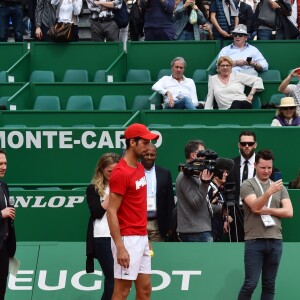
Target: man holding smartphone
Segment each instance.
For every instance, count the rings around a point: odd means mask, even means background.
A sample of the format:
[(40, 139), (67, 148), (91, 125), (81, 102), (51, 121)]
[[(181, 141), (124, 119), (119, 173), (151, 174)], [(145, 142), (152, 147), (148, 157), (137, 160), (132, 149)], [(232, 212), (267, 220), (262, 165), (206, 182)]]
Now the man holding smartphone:
[(291, 218), (293, 215), (293, 208), (287, 191), (283, 184), (282, 179), (275, 181), (270, 180), (273, 168), (274, 155), (270, 150), (265, 149), (257, 152), (255, 159), (255, 165), (256, 175), (255, 177), (244, 181), (241, 187), (241, 198), (243, 202), (244, 214), (245, 248), (244, 256), (245, 272), (245, 278), (244, 283), (239, 293), (238, 300), (250, 300), (262, 273), (262, 286), (261, 299), (274, 299), (275, 293), (275, 283), (282, 252), (282, 233), (281, 218)]
[(247, 43), (248, 36), (247, 27), (243, 24), (239, 24), (232, 32), (233, 38), (233, 42), (231, 45), (223, 47), (219, 54), (218, 59), (222, 56), (229, 56), (233, 61), (233, 65), (232, 72), (241, 72), (246, 73), (250, 75), (258, 75), (258, 72), (267, 71), (269, 66), (266, 60), (260, 51), (255, 47)]

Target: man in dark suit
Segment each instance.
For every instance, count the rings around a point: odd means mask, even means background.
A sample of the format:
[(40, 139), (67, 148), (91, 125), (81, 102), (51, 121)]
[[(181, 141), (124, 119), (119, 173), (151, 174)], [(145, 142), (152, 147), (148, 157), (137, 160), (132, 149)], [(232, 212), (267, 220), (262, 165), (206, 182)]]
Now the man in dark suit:
[(151, 241), (163, 241), (168, 239), (172, 235), (173, 219), (173, 211), (175, 206), (171, 175), (170, 171), (155, 164), (157, 153), (155, 145), (151, 143), (147, 147), (147, 151), (141, 161), (145, 169), (145, 173), (147, 181), (147, 207), (148, 223), (147, 228), (148, 232), (148, 236)]
[[(16, 249), (16, 241), (13, 221), (15, 217), (15, 209), (9, 205), (9, 193), (8, 188), (6, 183), (0, 181), (0, 300), (4, 300), (6, 288), (8, 274), (9, 258), (13, 257), (15, 253)], [(6, 170), (7, 164), (5, 152), (2, 150), (0, 150), (0, 178), (4, 177)]]
[(244, 2), (239, 0), (238, 3), (239, 13), (238, 18), (239, 16), (239, 24), (243, 24), (246, 25), (249, 36), (251, 37), (253, 24), (254, 14), (252, 9), (250, 5)]
[(241, 184), (244, 180), (249, 179), (255, 176), (254, 161), (255, 163), (255, 150), (257, 146), (256, 139), (256, 134), (252, 131), (242, 131), (239, 136), (239, 141), (238, 146), (240, 155), (234, 158), (234, 169), (230, 173), (227, 179), (227, 182), (235, 182), (235, 214), (232, 207), (231, 215), (234, 219), (230, 227), (230, 237), (231, 241), (235, 241), (240, 242), (244, 241), (243, 218), (242, 204), (240, 200), (240, 188)]

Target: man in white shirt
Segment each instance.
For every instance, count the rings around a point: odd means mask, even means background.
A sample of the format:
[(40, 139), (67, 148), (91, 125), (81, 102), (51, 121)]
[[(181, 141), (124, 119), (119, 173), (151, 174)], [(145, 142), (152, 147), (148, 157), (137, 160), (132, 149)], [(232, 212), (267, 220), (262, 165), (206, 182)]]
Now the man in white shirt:
[(232, 31), (233, 39), (234, 37), (233, 43), (228, 46), (226, 46), (219, 52), (218, 59), (222, 56), (226, 56), (230, 57), (233, 61), (233, 65), (232, 72), (241, 72), (246, 73), (250, 75), (258, 75), (258, 72), (264, 71), (268, 71), (268, 63), (260, 51), (255, 47), (247, 43), (248, 35), (247, 28), (244, 24), (240, 24)]
[(152, 90), (156, 91), (163, 96), (164, 104), (165, 109), (186, 109), (195, 110), (197, 105), (198, 105), (198, 101), (195, 83), (192, 79), (188, 78), (183, 75), (186, 67), (186, 63), (183, 57), (177, 57), (172, 60), (171, 64), (172, 74), (169, 76), (164, 76), (157, 82), (152, 86)]

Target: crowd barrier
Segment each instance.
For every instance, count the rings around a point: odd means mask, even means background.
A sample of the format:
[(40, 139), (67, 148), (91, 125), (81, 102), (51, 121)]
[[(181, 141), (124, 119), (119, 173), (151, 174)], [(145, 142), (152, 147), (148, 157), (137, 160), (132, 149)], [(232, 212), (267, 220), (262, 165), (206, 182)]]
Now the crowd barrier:
[[(17, 213), (15, 224), (18, 241), (26, 241), (43, 242), (49, 241), (53, 242), (57, 241), (62, 242), (80, 242), (85, 241), (89, 216), (89, 211), (85, 195), (85, 189), (92, 178), (94, 169), (90, 169), (90, 179), (86, 184), (82, 183), (82, 188), (66, 189), (63, 190), (58, 188), (50, 187), (26, 190), (18, 188), (10, 188), (10, 193), (14, 200)], [(300, 238), (298, 234), (298, 229), (300, 226), (300, 215), (297, 213), (300, 209), (300, 204), (299, 200), (300, 194), (300, 190), (289, 190), (289, 194), (291, 198), (294, 209), (294, 217), (290, 219), (283, 219), (283, 234), (285, 242), (300, 242)]]
[[(151, 299), (155, 300), (170, 299), (178, 300), (187, 299), (191, 300), (200, 299), (212, 300), (217, 299), (229, 300), (236, 299), (244, 280), (244, 268), (243, 257), (244, 247), (243, 243), (222, 244), (212, 243), (153, 243), (155, 256), (152, 260), (152, 290)], [(10, 276), (5, 300), (63, 300), (82, 300), (99, 299), (103, 291), (104, 277), (98, 263), (95, 260), (95, 274), (85, 274), (85, 243), (19, 243), (16, 255), (21, 261), (21, 267), (17, 277)], [(276, 299), (299, 299), (300, 293), (298, 286), (298, 271), (300, 266), (298, 255), (300, 248), (300, 243), (284, 243), (282, 258), (276, 282)], [(261, 284), (259, 283), (253, 295), (253, 299), (260, 299)], [(135, 290), (134, 285), (128, 299), (135, 299)]]

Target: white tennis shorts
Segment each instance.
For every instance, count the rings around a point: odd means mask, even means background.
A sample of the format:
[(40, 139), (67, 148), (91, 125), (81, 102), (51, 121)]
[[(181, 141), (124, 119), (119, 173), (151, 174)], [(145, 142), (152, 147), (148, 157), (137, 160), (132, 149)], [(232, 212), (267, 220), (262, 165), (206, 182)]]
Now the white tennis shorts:
[(122, 239), (125, 247), (129, 254), (130, 258), (129, 268), (127, 269), (118, 264), (117, 259), (117, 251), (113, 239), (111, 240), (111, 244), (114, 261), (114, 278), (118, 279), (131, 280), (136, 280), (139, 273), (147, 274), (151, 274), (151, 260), (148, 241), (148, 236), (123, 236)]

